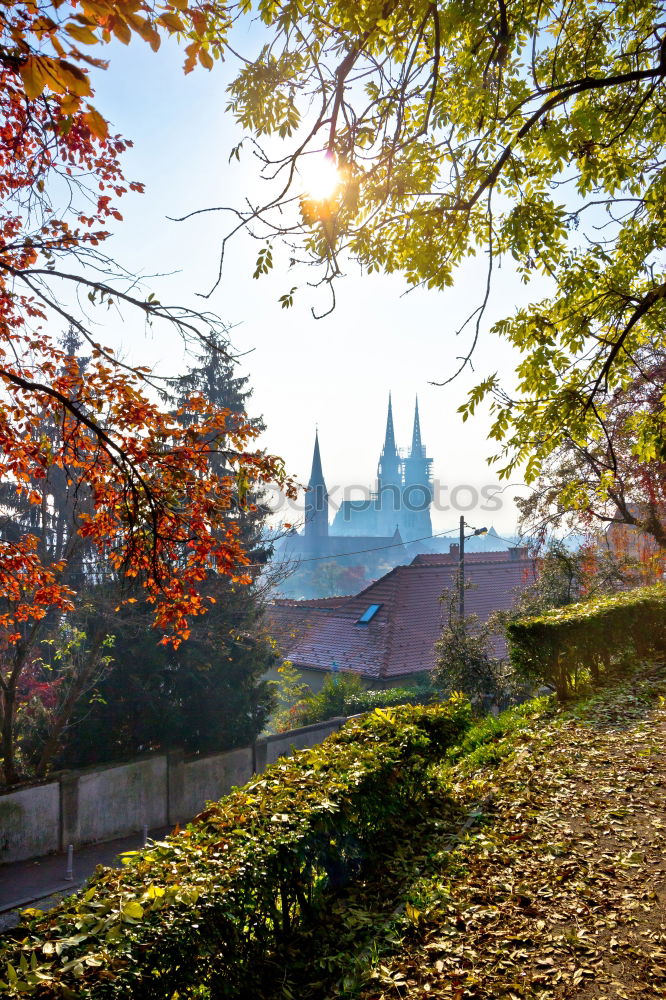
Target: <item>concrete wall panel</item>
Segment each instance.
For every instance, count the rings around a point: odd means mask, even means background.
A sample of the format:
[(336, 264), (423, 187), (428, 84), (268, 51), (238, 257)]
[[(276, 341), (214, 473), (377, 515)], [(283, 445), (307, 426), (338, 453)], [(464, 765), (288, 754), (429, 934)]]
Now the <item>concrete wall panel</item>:
[(338, 719), (305, 727), (282, 734), (266, 738), (266, 753), (265, 766), (269, 766), (282, 756), (290, 756), (293, 752), (315, 746), (320, 743), (329, 735), (339, 729), (342, 720)]
[(144, 824), (151, 828), (167, 825), (167, 760), (161, 755), (118, 766), (91, 770), (80, 773), (78, 812), (78, 840), (80, 844), (113, 839), (141, 830)]
[(215, 801), (228, 793), (233, 786), (244, 785), (253, 775), (253, 761), (252, 748), (241, 748), (227, 753), (213, 755), (186, 761), (184, 768), (183, 818), (190, 818), (202, 811), (207, 801)]
[(14, 862), (49, 853), (58, 850), (60, 837), (59, 820), (59, 801), (60, 797), (59, 784), (55, 782), (0, 795), (0, 863)]
[(260, 772), (282, 756), (289, 756), (294, 751), (317, 745), (344, 723), (345, 719), (336, 719), (258, 740), (254, 746), (186, 761), (181, 751), (145, 757), (129, 763), (62, 773), (56, 781), (0, 795), (0, 864), (26, 859), (65, 849), (70, 843), (76, 846), (113, 839), (140, 832), (144, 825), (151, 829), (189, 820), (203, 809), (206, 802), (219, 799), (233, 787), (245, 784), (255, 771)]

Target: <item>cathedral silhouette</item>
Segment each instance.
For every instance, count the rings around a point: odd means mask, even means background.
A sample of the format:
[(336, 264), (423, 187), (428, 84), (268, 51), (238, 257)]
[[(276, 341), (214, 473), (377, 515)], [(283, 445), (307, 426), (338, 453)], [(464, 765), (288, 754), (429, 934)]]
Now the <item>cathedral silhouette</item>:
[(427, 456), (421, 433), (418, 398), (415, 405), (411, 447), (403, 453), (396, 445), (391, 395), (389, 395), (385, 438), (378, 464), (376, 488), (359, 499), (345, 499), (341, 503), (330, 526), (329, 523), (329, 496), (323, 472), (318, 432), (315, 437), (311, 474), (306, 495), (305, 518), (302, 534), (291, 533), (280, 547), (280, 558), (322, 559), (327, 558), (337, 559), (361, 552), (371, 553), (386, 550), (385, 558), (396, 564), (406, 559), (406, 546), (413, 542), (429, 540), (432, 535), (430, 508), (432, 503), (431, 459)]

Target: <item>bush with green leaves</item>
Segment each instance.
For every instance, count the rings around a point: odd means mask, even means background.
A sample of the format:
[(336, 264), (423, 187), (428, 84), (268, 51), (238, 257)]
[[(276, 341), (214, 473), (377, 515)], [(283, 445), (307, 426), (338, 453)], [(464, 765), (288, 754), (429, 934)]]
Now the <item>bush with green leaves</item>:
[[(436, 661), (430, 677), (439, 690), (449, 694), (455, 691), (461, 691), (467, 696), (473, 698), (498, 698), (503, 689), (503, 676), (500, 662), (493, 656), (492, 647), (493, 628), (489, 623), (483, 622), (477, 615), (459, 616), (459, 592), (457, 584), (455, 588), (444, 590), (440, 599), (446, 610), (443, 617), (444, 622), (441, 637), (434, 645)], [(464, 589), (469, 590), (474, 585), (465, 580)]]
[(470, 707), (461, 697), (438, 706), (379, 710), (350, 724), (319, 746), (279, 761), (267, 771), (205, 810), (184, 831), (125, 856), (123, 870), (100, 870), (84, 891), (64, 901), (48, 914), (27, 910), (23, 923), (0, 951), (0, 987), (8, 997), (33, 996), (43, 1000), (162, 1000), (193, 995), (204, 985), (213, 1000), (261, 995), (262, 984), (273, 981), (286, 961), (292, 931), (324, 908), (332, 893), (354, 877), (364, 864), (382, 857), (387, 838), (403, 836), (432, 789), (431, 763), (442, 759), (450, 746), (459, 743), (470, 724)]
[(426, 684), (404, 687), (389, 688), (372, 690), (366, 689), (360, 676), (349, 673), (328, 674), (319, 692), (302, 699), (294, 708), (291, 720), (293, 725), (298, 726), (311, 724), (337, 717), (354, 715), (380, 708), (392, 707), (405, 704), (424, 704), (433, 699), (433, 690)]
[(582, 677), (596, 682), (614, 666), (619, 666), (628, 656), (643, 657), (666, 652), (666, 585), (658, 585), (634, 589), (550, 610), (540, 615), (509, 622), (507, 628), (511, 662), (517, 673), (527, 679), (545, 681), (553, 685), (560, 697), (566, 697), (574, 690)]

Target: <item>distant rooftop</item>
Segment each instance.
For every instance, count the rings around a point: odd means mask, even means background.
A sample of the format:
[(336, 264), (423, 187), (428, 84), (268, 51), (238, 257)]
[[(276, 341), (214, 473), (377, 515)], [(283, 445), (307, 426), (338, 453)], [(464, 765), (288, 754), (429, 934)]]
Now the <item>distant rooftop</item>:
[[(269, 630), (277, 628), (282, 633), (281, 650), (295, 665), (303, 669), (330, 671), (334, 661), (340, 670), (356, 673), (375, 680), (391, 680), (431, 670), (434, 665), (434, 643), (440, 637), (447, 609), (440, 599), (443, 592), (456, 586), (457, 558), (455, 551), (451, 553), (416, 557), (410, 565), (397, 567), (353, 597), (324, 599), (325, 603), (317, 601), (278, 601), (268, 609)], [(493, 612), (511, 608), (518, 592), (532, 581), (535, 566), (526, 549), (519, 549), (512, 553), (470, 553), (466, 558), (466, 578), (473, 584), (466, 594), (466, 612), (486, 621)], [(505, 656), (506, 649), (503, 637), (499, 636), (494, 641), (494, 655)]]

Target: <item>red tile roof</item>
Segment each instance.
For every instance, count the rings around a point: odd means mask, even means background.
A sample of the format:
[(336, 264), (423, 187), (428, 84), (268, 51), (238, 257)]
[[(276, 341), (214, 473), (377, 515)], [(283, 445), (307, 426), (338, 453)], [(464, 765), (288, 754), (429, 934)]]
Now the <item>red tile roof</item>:
[(267, 631), (276, 642), (281, 652), (285, 655), (293, 647), (297, 640), (312, 630), (322, 617), (343, 603), (351, 599), (348, 595), (336, 597), (307, 600), (278, 599), (266, 607), (265, 616)]
[(281, 598), (277, 599), (272, 603), (271, 607), (282, 608), (296, 608), (305, 609), (316, 608), (337, 607), (351, 599), (352, 595), (342, 595), (338, 596), (310, 599), (295, 599)]
[[(389, 679), (431, 670), (434, 664), (434, 643), (440, 636), (447, 609), (440, 599), (442, 591), (456, 587), (456, 562), (423, 565), (419, 556), (411, 565), (397, 567), (354, 597), (345, 599), (340, 605), (317, 609), (302, 607), (303, 615), (308, 614), (306, 626), (295, 633), (291, 645), (282, 645), (286, 656), (301, 668), (329, 671), (336, 665), (341, 670), (352, 671), (374, 679)], [(533, 572), (532, 559), (507, 558), (504, 552), (504, 560), (470, 559), (466, 564), (466, 576), (474, 586), (465, 593), (466, 614), (476, 614), (484, 622), (492, 612), (510, 608), (514, 602), (516, 590), (527, 585)], [(380, 609), (367, 624), (358, 624), (358, 620), (371, 604), (380, 604)], [(503, 637), (496, 637), (495, 655), (506, 655)]]
[[(515, 547), (507, 550), (490, 552), (490, 551), (465, 552), (465, 563), (492, 562), (505, 562), (512, 559), (518, 559), (523, 560), (528, 558), (528, 549), (524, 547)], [(418, 555), (412, 560), (412, 565), (445, 565), (453, 563), (457, 564), (459, 560), (459, 546), (456, 544), (451, 546), (450, 551), (446, 553), (426, 553)]]

